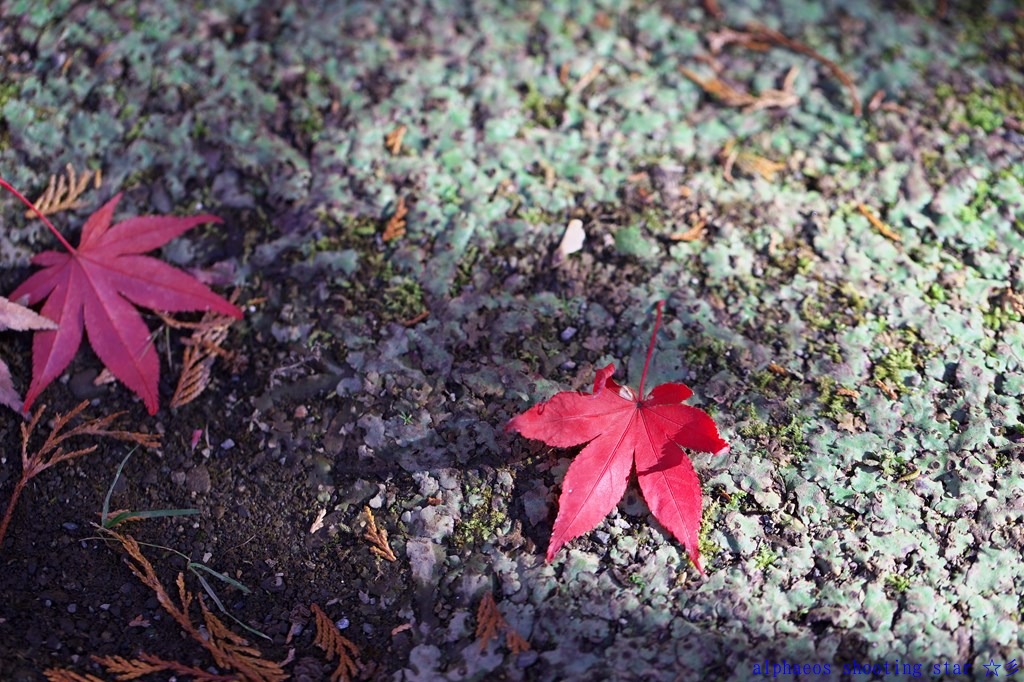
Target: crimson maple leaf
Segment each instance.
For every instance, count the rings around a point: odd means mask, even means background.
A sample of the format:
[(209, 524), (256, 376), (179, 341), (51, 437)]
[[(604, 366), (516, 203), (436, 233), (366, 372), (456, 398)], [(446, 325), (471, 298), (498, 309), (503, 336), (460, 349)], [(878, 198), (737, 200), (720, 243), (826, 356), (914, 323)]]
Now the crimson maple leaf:
[(702, 510), (700, 482), (683, 448), (718, 454), (728, 452), (729, 444), (721, 438), (712, 417), (700, 409), (680, 403), (692, 396), (692, 390), (682, 383), (667, 383), (656, 387), (644, 398), (643, 389), (662, 313), (662, 303), (657, 304), (657, 316), (638, 392), (619, 385), (611, 378), (616, 367), (612, 363), (597, 372), (592, 394), (572, 391), (561, 392), (512, 419), (506, 429), (560, 448), (588, 443), (570, 465), (563, 482), (559, 506), (546, 558), (549, 563), (565, 543), (593, 529), (617, 504), (625, 490), (634, 461), (641, 490), (655, 518), (683, 544), (696, 568), (703, 573), (699, 560), (698, 535)]
[[(81, 345), (83, 328), (88, 332), (89, 344), (112, 374), (140, 397), (151, 415), (158, 410), (159, 360), (146, 325), (135, 305), (162, 311), (214, 310), (241, 319), (241, 311), (190, 275), (144, 253), (157, 248), (201, 223), (222, 222), (218, 217), (206, 214), (186, 217), (146, 216), (129, 218), (111, 227), (114, 210), (122, 195), (118, 194), (87, 219), (76, 249), (40, 214), (68, 252), (48, 251), (36, 255), (31, 262), (44, 268), (28, 277), (11, 295), (12, 300), (26, 297), (29, 305), (47, 299), (40, 312), (58, 324), (56, 331), (37, 331), (33, 343), (33, 377), (23, 404), (27, 412), (35, 398), (67, 367)], [(5, 182), (1, 183), (34, 209), (31, 203)]]

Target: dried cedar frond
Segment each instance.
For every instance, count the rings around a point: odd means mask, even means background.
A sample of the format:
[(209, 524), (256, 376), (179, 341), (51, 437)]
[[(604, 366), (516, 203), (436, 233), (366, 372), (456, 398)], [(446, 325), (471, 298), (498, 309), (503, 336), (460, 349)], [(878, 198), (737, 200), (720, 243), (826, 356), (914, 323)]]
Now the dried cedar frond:
[(73, 671), (61, 668), (52, 668), (44, 671), (44, 675), (49, 682), (106, 682), (103, 680), (93, 675), (82, 675)]
[(774, 181), (776, 174), (786, 168), (786, 164), (774, 161), (760, 155), (750, 152), (736, 150), (734, 140), (729, 140), (719, 155), (724, 161), (723, 175), (727, 181), (733, 182), (732, 170), (735, 166), (748, 175), (759, 175), (768, 182)]
[(749, 175), (759, 175), (765, 180), (769, 182), (774, 181), (776, 174), (786, 168), (786, 163), (773, 161), (760, 155), (750, 152), (739, 152), (736, 157), (735, 164), (740, 170)]
[(477, 615), (477, 625), (475, 631), (475, 635), (481, 646), (479, 650), (484, 651), (491, 640), (497, 638), (500, 632), (505, 632), (506, 645), (512, 653), (521, 653), (530, 649), (530, 643), (511, 628), (500, 612), (494, 599), (493, 593), (488, 591), (483, 596), (478, 606)]
[[(183, 573), (179, 573), (176, 582), (180, 607), (171, 597), (161, 583), (152, 565), (142, 553), (139, 544), (131, 536), (111, 533), (121, 544), (131, 560), (128, 564), (131, 571), (139, 578), (141, 582), (152, 590), (161, 606), (191, 638), (208, 651), (217, 666), (223, 669), (237, 671), (238, 674), (199, 678), (205, 680), (236, 680), (240, 677), (248, 682), (282, 682), (288, 677), (280, 664), (263, 658), (259, 649), (250, 645), (248, 641), (228, 629), (206, 606), (200, 595), (199, 602), (206, 630), (205, 636), (191, 620), (190, 609), (195, 597), (185, 589)], [(170, 662), (145, 654), (140, 654), (139, 659), (150, 664), (166, 665), (163, 669), (181, 671), (182, 663)]]
[(56, 464), (88, 454), (96, 450), (98, 446), (93, 445), (68, 451), (65, 448), (68, 440), (85, 436), (111, 438), (131, 442), (144, 447), (159, 447), (159, 439), (157, 435), (111, 429), (110, 425), (125, 412), (120, 412), (89, 420), (71, 428), (67, 428), (71, 422), (79, 416), (90, 403), (85, 400), (67, 413), (56, 415), (50, 432), (42, 444), (31, 450), (29, 445), (33, 434), (47, 406), (40, 405), (27, 423), (21, 423), (21, 451), (22, 473), (9, 498), (6, 511), (0, 523), (0, 543), (5, 536), (19, 497), (30, 480)]
[[(227, 338), (229, 328), (237, 320), (233, 317), (214, 311), (207, 311), (193, 328), (193, 332), (189, 339), (184, 341), (185, 347), (182, 364), (182, 368), (176, 388), (170, 404), (172, 408), (179, 408), (193, 401), (208, 387), (211, 377), (212, 366), (217, 357), (222, 357), (229, 353), (220, 347)], [(237, 288), (230, 298), (232, 304), (236, 301), (238, 294)]]
[(506, 645), (513, 654), (520, 654), (531, 649), (529, 642), (508, 626), (507, 628), (506, 635)]
[(116, 680), (134, 680), (153, 673), (162, 672), (169, 672), (179, 675), (187, 676), (193, 682), (231, 682), (239, 679), (237, 674), (221, 675), (175, 661), (165, 659), (141, 651), (137, 659), (129, 659), (119, 656), (92, 656), (93, 660), (104, 667), (108, 672), (116, 674)]
[(264, 682), (274, 682), (287, 679), (287, 675), (277, 662), (263, 658), (260, 650), (245, 639), (231, 630), (206, 606), (203, 597), (199, 595), (200, 606), (210, 643), (222, 654), (213, 656), (218, 665), (236, 670), (243, 675), (243, 679)]
[(703, 79), (695, 72), (680, 65), (679, 71), (707, 93), (727, 106), (742, 108), (746, 111), (773, 108), (786, 108), (794, 106), (799, 103), (799, 98), (793, 89), (795, 77), (798, 72), (791, 68), (784, 80), (782, 89), (768, 89), (757, 95), (735, 88), (717, 77)]
[(335, 624), (318, 605), (314, 603), (310, 607), (315, 616), (317, 634), (314, 643), (319, 647), (324, 650), (328, 661), (333, 661), (337, 656), (338, 664), (331, 676), (331, 682), (350, 682), (359, 670), (358, 658), (360, 651), (355, 644), (342, 635)]
[(388, 242), (392, 241), (401, 237), (406, 233), (406, 222), (405, 217), (408, 212), (404, 196), (399, 196), (397, 202), (395, 210), (385, 226), (382, 236), (383, 241)]
[(51, 215), (65, 210), (77, 208), (81, 205), (79, 198), (88, 188), (91, 179), (94, 188), (99, 188), (102, 181), (100, 171), (85, 170), (79, 178), (74, 168), (69, 162), (66, 167), (65, 175), (51, 175), (47, 189), (34, 202), (40, 213), (30, 210), (26, 211), (25, 216), (29, 218), (39, 217), (39, 213), (46, 215)]
[(371, 552), (391, 562), (397, 561), (397, 558), (389, 544), (388, 534), (386, 530), (377, 526), (373, 513), (369, 506), (365, 506), (364, 510), (367, 517), (367, 528), (362, 537), (369, 542), (371, 546)]
[(167, 667), (158, 663), (149, 662), (138, 659), (130, 659), (120, 656), (92, 656), (92, 660), (99, 664), (109, 673), (115, 674), (118, 680), (131, 680), (160, 671), (168, 669)]
[(707, 221), (703, 219), (698, 219), (689, 229), (673, 233), (668, 238), (673, 241), (685, 241), (683, 242), (695, 241), (701, 238), (706, 232)]
[(505, 621), (498, 609), (492, 593), (488, 591), (483, 596), (478, 606), (477, 615), (477, 623), (475, 631), (476, 638), (480, 643), (481, 652), (485, 651), (490, 640), (498, 638), (498, 632), (506, 627)]
[(738, 90), (716, 77), (703, 80), (696, 72), (680, 65), (679, 71), (696, 84), (705, 92), (728, 106), (741, 107), (751, 106), (757, 99), (748, 92)]
[(401, 124), (385, 136), (385, 146), (392, 155), (396, 156), (400, 153), (403, 140), (408, 128), (405, 124)]

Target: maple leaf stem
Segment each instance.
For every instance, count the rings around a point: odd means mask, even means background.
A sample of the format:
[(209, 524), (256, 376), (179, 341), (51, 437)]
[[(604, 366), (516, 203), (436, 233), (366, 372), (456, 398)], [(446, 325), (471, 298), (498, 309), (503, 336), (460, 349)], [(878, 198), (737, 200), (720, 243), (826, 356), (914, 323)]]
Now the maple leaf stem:
[(6, 181), (0, 177), (0, 185), (12, 193), (31, 210), (34, 211), (60, 242), (70, 253), (76, 253), (75, 249), (53, 225), (43, 213), (37, 208), (33, 202), (28, 199), (21, 193)]
[(650, 362), (652, 357), (656, 342), (657, 334), (661, 321), (664, 301), (659, 301), (656, 305), (657, 314), (648, 349), (644, 367), (640, 381), (638, 394), (641, 401), (644, 399), (644, 386)]

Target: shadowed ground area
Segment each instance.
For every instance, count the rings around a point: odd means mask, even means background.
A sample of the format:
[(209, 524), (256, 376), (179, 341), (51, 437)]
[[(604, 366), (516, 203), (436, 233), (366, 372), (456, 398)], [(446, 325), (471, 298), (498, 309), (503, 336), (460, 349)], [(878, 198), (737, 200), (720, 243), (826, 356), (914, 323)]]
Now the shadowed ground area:
[[(893, 673), (967, 679), (1024, 665), (1024, 430), (1019, 402), (1024, 391), (1024, 14), (1014, 2), (748, 0), (744, 2), (409, 2), (223, 2), (212, 8), (156, 2), (0, 2), (0, 175), (34, 198), (69, 164), (103, 174), (54, 224), (74, 241), (85, 218), (120, 190), (118, 215), (215, 213), (224, 223), (194, 229), (156, 254), (228, 295), (235, 288), (246, 318), (228, 328), (205, 391), (185, 406), (169, 408), (191, 331), (145, 312), (161, 361), (161, 409), (153, 418), (125, 386), (93, 383), (103, 364), (86, 347), (37, 402), (50, 405), (31, 443), (38, 448), (54, 416), (90, 400), (81, 420), (125, 410), (118, 427), (160, 436), (160, 448), (136, 450), (114, 480), (131, 444), (83, 437), (97, 451), (44, 472), (25, 487), (0, 553), (0, 679), (39, 680), (48, 668), (114, 679), (92, 656), (139, 660), (140, 652), (179, 664), (178, 679), (282, 679), (231, 668), (160, 605), (156, 583), (177, 601), (176, 575), (225, 623), (295, 680), (324, 680), (349, 655), (352, 679), (437, 680), (545, 679), (741, 680), (766, 670), (793, 679), (887, 679)], [(654, 521), (635, 481), (607, 519), (544, 563), (564, 473), (575, 454), (504, 433), (507, 420), (561, 390), (590, 390), (597, 370), (614, 361), (620, 384), (638, 384), (657, 301), (666, 311), (647, 385), (685, 381), (733, 447), (727, 455), (691, 454), (704, 490), (700, 576), (679, 544)], [(0, 293), (8, 294), (33, 271), (29, 258), (57, 244), (10, 196), (0, 204)], [(154, 571), (147, 585), (130, 571), (143, 565), (97, 525), (110, 486), (110, 510), (195, 509), (199, 513), (123, 524)], [(0, 413), (0, 499), (5, 505), (20, 475), (20, 416)], [(3, 331), (0, 350), (22, 395), (32, 375), (31, 334)], [(359, 650), (329, 657), (315, 642), (317, 611)], [(559, 246), (574, 218), (587, 237), (577, 252)]]

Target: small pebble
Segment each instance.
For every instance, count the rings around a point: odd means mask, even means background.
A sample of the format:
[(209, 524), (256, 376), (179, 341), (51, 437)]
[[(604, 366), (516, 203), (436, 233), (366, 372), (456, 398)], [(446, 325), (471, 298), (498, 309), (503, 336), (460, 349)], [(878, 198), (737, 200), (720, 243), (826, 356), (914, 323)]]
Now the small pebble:
[(576, 334), (578, 332), (577, 328), (570, 326), (563, 330), (560, 335), (560, 339), (564, 342), (570, 341)]
[(186, 476), (186, 483), (187, 489), (191, 492), (199, 494), (204, 494), (209, 492), (211, 488), (211, 481), (209, 471), (205, 465), (198, 465), (189, 471)]

